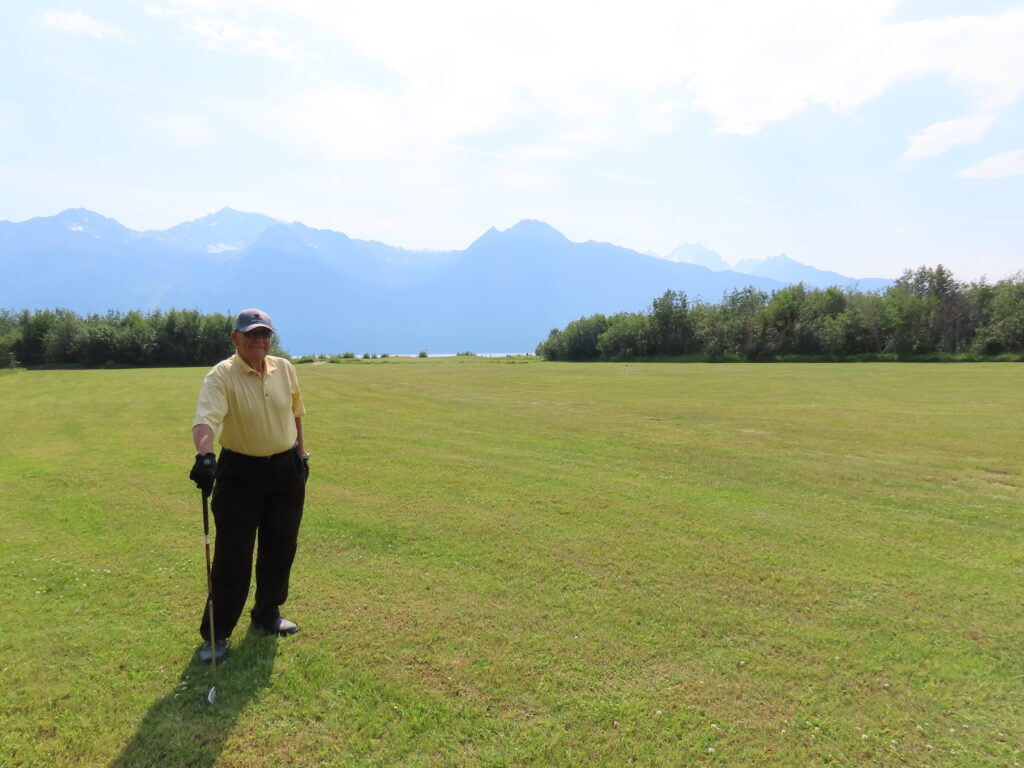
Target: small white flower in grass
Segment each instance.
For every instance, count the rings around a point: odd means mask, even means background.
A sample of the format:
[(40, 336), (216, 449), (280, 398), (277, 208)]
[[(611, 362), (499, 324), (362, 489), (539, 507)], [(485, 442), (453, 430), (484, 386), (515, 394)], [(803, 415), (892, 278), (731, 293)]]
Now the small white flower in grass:
[(713, 747), (709, 747), (707, 751), (709, 754), (713, 754), (715, 751), (715, 749)]
[(663, 713), (663, 711), (659, 709), (655, 711), (656, 716), (661, 716)]
[(718, 730), (719, 728), (719, 727), (716, 723), (712, 723), (711, 725), (710, 723), (710, 728)]

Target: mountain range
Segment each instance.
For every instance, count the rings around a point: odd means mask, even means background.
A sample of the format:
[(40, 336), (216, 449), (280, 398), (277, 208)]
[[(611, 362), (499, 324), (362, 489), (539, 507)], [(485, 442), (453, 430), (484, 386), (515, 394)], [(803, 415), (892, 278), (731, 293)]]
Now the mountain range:
[(682, 246), (665, 259), (602, 242), (573, 242), (544, 222), (525, 220), (506, 230), (491, 228), (464, 250), (442, 251), (410, 250), (227, 208), (213, 214), (163, 230), (135, 231), (92, 211), (77, 208), (21, 222), (0, 221), (0, 306), (9, 310), (65, 307), (81, 314), (113, 310), (187, 308), (230, 314), (254, 305), (273, 315), (284, 347), (294, 354), (339, 353), (343, 351), (407, 354), (428, 348), (436, 353), (467, 351), (490, 353), (531, 351), (552, 329), (584, 315), (642, 310), (668, 289), (684, 291), (691, 300), (718, 301), (725, 292), (749, 286), (771, 291), (799, 281), (810, 287), (856, 286), (865, 291), (885, 288), (889, 280), (849, 278), (803, 265), (783, 256), (740, 263), (734, 271), (705, 246)]

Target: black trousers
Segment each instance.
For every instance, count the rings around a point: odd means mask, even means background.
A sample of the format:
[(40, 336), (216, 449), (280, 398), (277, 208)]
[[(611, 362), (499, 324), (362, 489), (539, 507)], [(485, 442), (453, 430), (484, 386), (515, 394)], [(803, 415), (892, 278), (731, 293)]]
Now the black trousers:
[[(266, 458), (252, 457), (223, 449), (218, 462), (212, 506), (216, 529), (212, 574), (212, 592), (216, 639), (228, 638), (236, 626), (246, 602), (251, 582), (254, 547), (257, 551), (255, 568), (256, 582), (255, 602), (249, 616), (256, 625), (267, 625), (280, 617), (279, 607), (287, 600), (290, 572), (296, 551), (298, 534), (303, 512), (305, 486), (304, 469), (298, 450), (294, 449)], [(205, 641), (210, 639), (209, 613), (205, 604), (200, 632)]]

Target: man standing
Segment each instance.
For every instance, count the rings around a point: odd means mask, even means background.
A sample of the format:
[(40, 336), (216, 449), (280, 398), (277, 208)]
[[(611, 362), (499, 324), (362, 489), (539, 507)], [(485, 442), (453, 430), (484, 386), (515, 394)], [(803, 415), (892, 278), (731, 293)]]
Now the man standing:
[[(211, 637), (208, 611), (204, 608), (200, 631), (204, 641), (199, 653), (201, 661), (222, 660), (226, 653), (226, 643), (240, 617), (250, 590), (254, 546), (257, 550), (255, 601), (250, 613), (252, 626), (268, 633), (286, 635), (299, 631), (296, 624), (280, 616), (280, 606), (287, 600), (290, 570), (294, 559), (308, 473), (308, 457), (304, 445), (301, 418), (305, 411), (294, 366), (286, 359), (269, 355), (274, 330), (269, 316), (260, 309), (247, 309), (236, 315), (231, 337), (237, 353), (213, 367), (203, 380), (192, 431), (197, 456), (189, 477), (206, 493), (213, 489), (212, 508), (216, 529), (211, 588), (217, 637)], [(218, 432), (221, 450), (219, 461), (213, 453), (214, 437)]]

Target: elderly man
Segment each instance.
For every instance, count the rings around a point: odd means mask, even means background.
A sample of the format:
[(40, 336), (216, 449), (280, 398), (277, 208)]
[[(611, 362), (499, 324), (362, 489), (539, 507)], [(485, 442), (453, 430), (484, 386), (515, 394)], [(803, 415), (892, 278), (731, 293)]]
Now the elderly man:
[[(304, 447), (301, 417), (305, 412), (294, 367), (288, 360), (269, 355), (274, 329), (270, 317), (260, 309), (246, 309), (235, 317), (231, 338), (237, 353), (213, 367), (202, 382), (192, 433), (197, 456), (189, 477), (206, 493), (213, 492), (212, 507), (216, 529), (211, 585), (216, 637), (211, 635), (209, 611), (204, 608), (200, 631), (204, 641), (198, 654), (203, 662), (220, 661), (226, 653), (226, 643), (240, 617), (249, 593), (254, 546), (257, 546), (255, 600), (250, 615), (253, 627), (277, 635), (295, 634), (299, 627), (280, 615), (280, 606), (287, 600), (290, 570), (294, 559), (308, 473), (308, 456)], [(214, 436), (218, 433), (221, 448), (219, 460), (213, 453)]]

